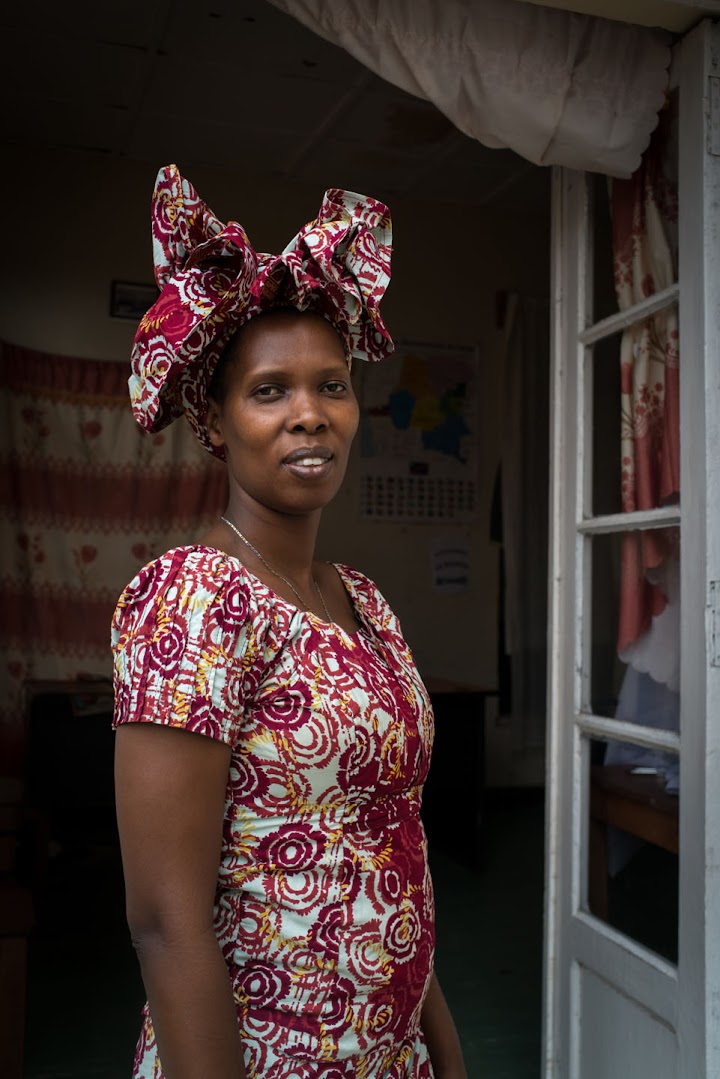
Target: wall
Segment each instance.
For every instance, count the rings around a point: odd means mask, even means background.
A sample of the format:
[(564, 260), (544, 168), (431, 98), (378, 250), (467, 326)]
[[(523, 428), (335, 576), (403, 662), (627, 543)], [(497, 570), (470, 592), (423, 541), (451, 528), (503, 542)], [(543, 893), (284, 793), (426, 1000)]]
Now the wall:
[[(430, 550), (439, 526), (403, 526), (362, 521), (357, 512), (358, 456), (353, 457), (343, 491), (324, 516), (319, 555), (355, 564), (375, 578), (400, 615), (425, 677), (484, 687), (496, 684), (497, 547), (489, 540), (489, 511), (499, 443), (498, 398), (502, 335), (496, 324), (496, 291), (510, 289), (547, 296), (549, 216), (398, 201), (392, 203), (395, 245), (393, 279), (383, 312), (395, 338), (478, 345), (482, 399), (480, 518), (471, 528), (451, 529), (466, 535), (472, 548), (471, 591), (463, 596), (436, 596), (430, 590)], [(148, 209), (156, 168), (147, 164), (60, 151), (51, 154), (15, 151), (6, 155), (2, 179), (5, 197), (5, 250), (14, 252), (13, 259), (3, 258), (1, 337), (33, 348), (86, 357), (117, 359), (129, 356), (133, 325), (108, 317), (110, 280), (152, 281)], [(277, 178), (200, 167), (192, 171), (192, 181), (220, 218), (239, 217), (258, 250), (280, 250), (302, 223), (315, 215), (322, 195), (320, 188), (299, 186)]]

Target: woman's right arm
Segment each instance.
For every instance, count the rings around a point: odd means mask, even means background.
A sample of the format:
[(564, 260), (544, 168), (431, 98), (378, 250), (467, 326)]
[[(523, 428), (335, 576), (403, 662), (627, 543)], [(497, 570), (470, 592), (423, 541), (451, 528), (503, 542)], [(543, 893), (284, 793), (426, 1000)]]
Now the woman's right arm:
[(138, 954), (165, 1079), (245, 1079), (242, 1052), (230, 978), (213, 928), (213, 908), (219, 867), (226, 786), (231, 753), (228, 745), (204, 736), (150, 723), (132, 723), (117, 728), (115, 768), (117, 812), (125, 879), (128, 924)]

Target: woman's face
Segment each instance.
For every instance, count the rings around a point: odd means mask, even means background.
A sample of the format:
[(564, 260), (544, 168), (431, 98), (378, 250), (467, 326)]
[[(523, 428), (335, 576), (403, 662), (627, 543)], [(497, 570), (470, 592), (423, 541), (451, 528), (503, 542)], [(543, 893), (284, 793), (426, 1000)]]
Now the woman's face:
[(225, 391), (222, 402), (210, 401), (208, 428), (213, 445), (224, 448), (231, 479), (241, 495), (277, 512), (301, 515), (321, 509), (334, 497), (343, 481), (352, 440), (358, 427), (359, 413), (341, 340), (332, 326), (322, 317), (307, 313), (281, 311), (253, 318), (237, 335), (224, 381)]

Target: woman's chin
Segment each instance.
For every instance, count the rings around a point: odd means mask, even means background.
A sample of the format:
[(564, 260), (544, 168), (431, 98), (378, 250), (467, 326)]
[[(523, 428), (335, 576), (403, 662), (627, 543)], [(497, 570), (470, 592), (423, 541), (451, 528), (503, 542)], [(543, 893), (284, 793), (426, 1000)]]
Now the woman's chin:
[(272, 498), (261, 501), (266, 509), (283, 516), (296, 517), (309, 517), (319, 513), (334, 499), (336, 491), (329, 494), (317, 492), (306, 492), (302, 498), (290, 499), (280, 499)]

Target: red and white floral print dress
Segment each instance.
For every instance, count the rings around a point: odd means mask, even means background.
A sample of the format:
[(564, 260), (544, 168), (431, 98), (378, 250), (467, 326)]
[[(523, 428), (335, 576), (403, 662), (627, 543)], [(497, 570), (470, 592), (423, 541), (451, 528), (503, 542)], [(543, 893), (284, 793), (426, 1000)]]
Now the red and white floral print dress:
[[(395, 616), (373, 583), (357, 571), (337, 566), (362, 628), (353, 635), (283, 601), (232, 557), (207, 546), (175, 548), (143, 569), (122, 594), (114, 617), (115, 723), (150, 722), (179, 727), (224, 741), (232, 747), (215, 909), (215, 928), (231, 975), (248, 1079), (433, 1079), (419, 1018), (434, 962), (434, 913), (425, 834), (419, 815), (422, 787), (429, 766), (432, 738), (431, 706)], [(134, 1079), (162, 1079), (151, 1017), (146, 1010), (133, 1071)]]

